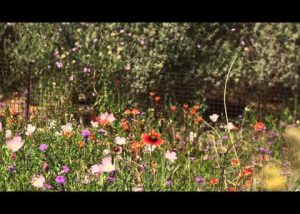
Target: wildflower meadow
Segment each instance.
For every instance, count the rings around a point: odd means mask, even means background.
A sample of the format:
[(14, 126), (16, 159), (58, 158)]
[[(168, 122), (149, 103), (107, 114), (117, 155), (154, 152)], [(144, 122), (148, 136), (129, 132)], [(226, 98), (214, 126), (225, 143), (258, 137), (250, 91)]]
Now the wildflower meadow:
[[(296, 45), (292, 46), (283, 35), (288, 35), (295, 39), (300, 38), (299, 24), (261, 24), (237, 25), (172, 23), (150, 24), (112, 24), (62, 23), (58, 24), (22, 23), (1, 23), (0, 37), (3, 48), (2, 59), (10, 62), (10, 70), (2, 70), (0, 93), (0, 185), (0, 191), (123, 191), (138, 192), (147, 191), (221, 191), (231, 192), (244, 191), (298, 191), (300, 187), (300, 116), (298, 97), (299, 73), (296, 68), (300, 64)], [(261, 109), (268, 110), (267, 101), (260, 98), (260, 110), (256, 103), (243, 106), (239, 115), (229, 115), (229, 101), (237, 99), (232, 84), (238, 85), (240, 91), (245, 90), (242, 86), (248, 84), (256, 88), (260, 96), (265, 87), (272, 87), (278, 83), (287, 82), (292, 86), (290, 99), (286, 98), (283, 107), (278, 105), (275, 111), (264, 113)], [(157, 87), (167, 88), (175, 78), (168, 77), (165, 84), (159, 75), (177, 69), (182, 73), (199, 74), (206, 88), (191, 90), (197, 98), (178, 101), (178, 93), (171, 89), (167, 92)], [(212, 88), (213, 84), (220, 95), (222, 111), (212, 111), (207, 99)], [(13, 91), (18, 91), (16, 97), (26, 96), (26, 100), (20, 110), (6, 101), (14, 96)], [(21, 83), (29, 74), (34, 76), (27, 85), (25, 93)], [(278, 51), (285, 43), (285, 55), (278, 56)], [(174, 85), (180, 88), (184, 77)], [(192, 85), (193, 78), (197, 81), (198, 76), (187, 80)], [(220, 35), (221, 29), (229, 33)], [(220, 57), (214, 56), (216, 49)]]

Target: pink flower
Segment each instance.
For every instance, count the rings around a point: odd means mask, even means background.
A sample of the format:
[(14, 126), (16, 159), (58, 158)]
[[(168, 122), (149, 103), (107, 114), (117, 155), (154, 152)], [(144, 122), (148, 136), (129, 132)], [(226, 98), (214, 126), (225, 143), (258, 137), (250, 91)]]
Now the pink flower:
[(100, 115), (100, 121), (98, 121), (102, 124), (107, 124), (111, 123), (116, 120), (116, 119), (113, 114), (109, 114), (108, 112), (103, 113), (105, 114)]
[(24, 145), (24, 141), (21, 140), (23, 139), (19, 136), (17, 136), (12, 139), (7, 141), (6, 143), (8, 147), (8, 149), (12, 151), (12, 152), (16, 152)]
[(101, 165), (100, 164), (96, 164), (92, 166), (91, 169), (91, 173), (94, 175), (101, 174), (102, 170), (101, 172)]
[(85, 67), (83, 70), (84, 73), (90, 73), (90, 68)]
[(126, 138), (124, 137), (116, 137), (115, 140), (116, 144), (121, 145), (127, 144), (126, 143)]
[(0, 131), (1, 133), (3, 129), (2, 124), (0, 121)]
[(145, 44), (145, 41), (144, 40), (140, 40), (140, 44), (143, 45)]
[(115, 166), (116, 165), (112, 164), (112, 160), (111, 157), (106, 157), (102, 160), (101, 169), (100, 168), (101, 172), (108, 172), (115, 171)]
[(32, 177), (31, 182), (32, 185), (37, 188), (41, 188), (44, 187), (45, 179), (41, 174), (40, 176), (36, 176)]
[(167, 151), (164, 156), (164, 157), (170, 161), (170, 162), (174, 162), (177, 158), (176, 153), (174, 152)]
[(63, 64), (62, 63), (57, 61), (55, 64), (57, 67), (57, 68), (61, 69), (59, 68), (63, 68)]
[(28, 136), (31, 136), (34, 132), (36, 129), (36, 127), (34, 125), (28, 124), (27, 127), (25, 134)]

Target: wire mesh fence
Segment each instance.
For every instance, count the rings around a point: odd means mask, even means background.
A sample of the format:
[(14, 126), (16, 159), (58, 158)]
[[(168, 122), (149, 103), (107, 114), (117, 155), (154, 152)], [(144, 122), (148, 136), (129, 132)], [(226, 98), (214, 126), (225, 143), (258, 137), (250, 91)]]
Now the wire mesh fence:
[[(13, 113), (21, 114), (27, 119), (37, 116), (42, 119), (57, 117), (63, 118), (67, 114), (73, 114), (77, 117), (82, 117), (83, 114), (91, 115), (93, 111), (93, 105), (95, 101), (95, 94), (93, 89), (87, 80), (82, 76), (74, 76), (70, 73), (63, 75), (57, 72), (52, 72), (53, 75), (43, 75), (38, 77), (31, 75), (31, 68), (29, 65), (27, 74), (14, 79), (8, 79), (9, 67), (6, 63), (1, 63), (0, 84), (0, 112), (3, 112), (8, 106)], [(157, 88), (151, 89), (157, 92), (161, 97), (162, 102), (166, 102), (181, 105), (185, 103), (190, 104), (196, 103), (204, 99), (208, 107), (204, 117), (213, 113), (224, 114), (223, 86), (216, 86), (212, 85), (204, 87), (201, 82), (201, 77), (194, 76), (189, 73), (167, 72), (162, 76), (151, 76), (152, 81), (159, 81)], [(279, 85), (272, 88), (247, 88), (242, 85), (237, 85), (232, 82), (228, 84), (227, 99), (227, 109), (229, 117), (235, 118), (242, 114), (246, 106), (250, 105), (255, 108), (261, 117), (266, 114), (270, 113), (275, 114), (281, 106), (296, 110), (299, 93), (293, 93), (289, 85)], [(140, 94), (133, 98), (140, 107), (145, 109), (149, 106), (148, 94)], [(126, 87), (122, 87), (120, 92), (121, 96), (131, 96)], [(114, 80), (116, 84), (120, 81), (122, 77), (118, 77)], [(56, 68), (47, 68), (49, 70)]]

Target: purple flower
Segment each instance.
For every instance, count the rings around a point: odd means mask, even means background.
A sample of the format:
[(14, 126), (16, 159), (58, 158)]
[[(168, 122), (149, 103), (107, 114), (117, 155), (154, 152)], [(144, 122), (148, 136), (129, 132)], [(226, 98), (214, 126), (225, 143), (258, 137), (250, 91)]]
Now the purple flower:
[(48, 149), (48, 145), (46, 144), (41, 144), (39, 147), (39, 149), (43, 152), (44, 152)]
[(10, 173), (16, 173), (16, 170), (14, 166), (13, 165), (9, 165), (7, 169)]
[(167, 187), (171, 187), (173, 184), (174, 183), (170, 180), (167, 180), (165, 183), (166, 188)]
[(227, 141), (228, 140), (228, 136), (227, 135), (223, 135), (222, 138), (223, 141)]
[(69, 172), (70, 170), (68, 166), (63, 166), (63, 173), (65, 173), (65, 174)]
[(198, 183), (202, 183), (206, 180), (200, 176), (198, 176), (195, 178), (195, 182)]
[(81, 134), (84, 138), (88, 138), (91, 134), (90, 131), (87, 130), (83, 130)]
[(107, 133), (108, 132), (104, 129), (102, 128), (98, 131), (100, 135), (106, 135)]
[(113, 172), (112, 170), (109, 174), (110, 177), (115, 177), (118, 172), (119, 171), (115, 170)]
[(267, 144), (270, 145), (274, 144), (274, 142), (272, 141), (268, 141)]
[(115, 178), (114, 177), (110, 177), (110, 175), (107, 179), (108, 182), (114, 182), (115, 180)]
[(56, 183), (60, 184), (64, 184), (66, 182), (66, 178), (63, 176), (57, 176), (55, 179)]
[(272, 152), (263, 147), (260, 147), (259, 150), (260, 152), (268, 154), (272, 154), (270, 153)]

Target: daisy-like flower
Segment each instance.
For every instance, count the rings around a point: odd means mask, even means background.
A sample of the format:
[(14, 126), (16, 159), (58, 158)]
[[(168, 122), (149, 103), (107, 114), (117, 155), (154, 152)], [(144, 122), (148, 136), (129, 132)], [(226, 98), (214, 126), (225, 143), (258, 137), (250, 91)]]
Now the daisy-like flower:
[(159, 146), (164, 143), (164, 140), (160, 138), (160, 134), (156, 132), (156, 131), (152, 129), (149, 133), (142, 134), (142, 136), (141, 136), (144, 143), (152, 146)]
[(218, 119), (219, 117), (219, 115), (215, 114), (213, 114), (209, 116), (210, 120), (215, 123)]
[(39, 188), (43, 188), (44, 186), (45, 180), (44, 176), (40, 175), (41, 176), (33, 176), (31, 180), (31, 183), (34, 187)]
[(254, 130), (258, 132), (260, 132), (266, 130), (266, 127), (264, 123), (262, 122), (257, 122), (254, 126)]
[(10, 130), (6, 130), (5, 135), (6, 139), (10, 139), (12, 136), (12, 131)]
[(6, 143), (8, 147), (8, 149), (12, 151), (12, 152), (16, 152), (21, 148), (23, 147), (24, 143), (25, 142), (21, 140), (23, 139), (19, 136), (15, 136), (14, 138), (13, 136), (13, 139), (7, 141)]
[(119, 145), (122, 145), (126, 144), (126, 138), (124, 137), (119, 137), (119, 136), (115, 138), (115, 143)]
[(174, 152), (167, 151), (164, 156), (164, 157), (170, 161), (170, 162), (174, 162), (177, 158), (176, 153)]

